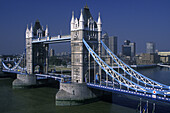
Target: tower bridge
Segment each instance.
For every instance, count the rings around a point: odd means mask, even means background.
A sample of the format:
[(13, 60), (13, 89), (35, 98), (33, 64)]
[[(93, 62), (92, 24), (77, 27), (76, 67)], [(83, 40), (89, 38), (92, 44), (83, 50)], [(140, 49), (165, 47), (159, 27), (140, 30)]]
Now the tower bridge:
[[(13, 86), (28, 86), (36, 84), (36, 76), (40, 77), (51, 78), (60, 81), (60, 89), (56, 95), (56, 105), (75, 105), (80, 104), (80, 101), (85, 100), (93, 99), (103, 94), (102, 91), (114, 92), (128, 94), (138, 96), (145, 98), (149, 98), (154, 99), (170, 102), (170, 86), (160, 83), (149, 78), (139, 73), (127, 65), (116, 56), (101, 40), (102, 36), (102, 23), (101, 18), (99, 13), (97, 21), (94, 20), (87, 5), (81, 11), (79, 19), (74, 16), (74, 12), (72, 12), (72, 16), (70, 24), (70, 35), (66, 35), (50, 36), (48, 30), (48, 25), (45, 30), (44, 30), (37, 19), (34, 26), (31, 25), (30, 30), (27, 25), (26, 34), (26, 51), (25, 56), (26, 59), (25, 66), (21, 72), (15, 71), (20, 68), (20, 61), (18, 61), (14, 67), (10, 68), (7, 67), (3, 70), (7, 72), (17, 73), (18, 75), (17, 79), (13, 82)], [(62, 75), (48, 74), (48, 56), (49, 44), (53, 43), (66, 42), (71, 41), (71, 78), (67, 76)], [(103, 47), (102, 51), (106, 51), (106, 52), (117, 65), (119, 69), (115, 70), (101, 59), (101, 47)], [(37, 74), (34, 69), (39, 68), (40, 72)], [(24, 56), (19, 59), (22, 60)], [(98, 88), (100, 90), (94, 90)]]

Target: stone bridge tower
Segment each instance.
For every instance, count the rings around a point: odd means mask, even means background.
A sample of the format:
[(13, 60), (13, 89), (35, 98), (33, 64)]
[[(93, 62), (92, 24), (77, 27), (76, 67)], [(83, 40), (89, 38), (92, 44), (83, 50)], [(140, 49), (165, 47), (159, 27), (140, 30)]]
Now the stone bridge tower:
[[(85, 75), (87, 72), (89, 63), (88, 65), (89, 56), (88, 58), (88, 52), (86, 48), (83, 43), (83, 39), (85, 39), (88, 43), (93, 49), (93, 50), (101, 56), (101, 46), (100, 42), (102, 33), (102, 25), (100, 16), (100, 12), (99, 15), (97, 23), (95, 20), (94, 22), (94, 20), (87, 5), (86, 5), (82, 11), (81, 9), (80, 19), (74, 18), (74, 12), (72, 13), (71, 26), (71, 57), (72, 71), (71, 69), (72, 75), (72, 82), (82, 83), (85, 82)], [(95, 68), (99, 71), (99, 74), (101, 74), (101, 69), (98, 67)], [(95, 61), (92, 61), (92, 64), (92, 65), (89, 66), (95, 65)], [(92, 60), (92, 57), (91, 59)]]
[(41, 26), (39, 21), (37, 20), (35, 23), (34, 28), (31, 24), (31, 28), (29, 30), (27, 25), (26, 34), (26, 62), (27, 72), (28, 74), (32, 74), (36, 73), (36, 67), (40, 74), (41, 73), (47, 73), (48, 71), (48, 50), (49, 46), (48, 44), (40, 43), (32, 43), (32, 40), (36, 39), (40, 39), (44, 37), (47, 37), (48, 35), (48, 27), (46, 27), (46, 30), (43, 30), (43, 27)]
[[(79, 105), (90, 100), (92, 101), (97, 97), (102, 95), (103, 93), (98, 91), (92, 90), (88, 88), (85, 82), (85, 80), (89, 67), (90, 63), (90, 67), (95, 67), (96, 64), (93, 58), (88, 57), (90, 56), (88, 51), (83, 43), (83, 39), (92, 47), (94, 51), (100, 55), (101, 54), (100, 43), (102, 29), (102, 25), (99, 13), (98, 22), (94, 21), (93, 17), (92, 17), (88, 7), (87, 8), (87, 4), (82, 11), (81, 9), (80, 19), (74, 18), (74, 13), (72, 13), (71, 26), (71, 62), (72, 68), (71, 72), (72, 79), (72, 83), (60, 83), (60, 90), (57, 92), (56, 97), (56, 105), (64, 106), (69, 105)], [(94, 68), (94, 74), (99, 71), (99, 75), (101, 71), (101, 69), (100, 68), (96, 66), (96, 68)]]

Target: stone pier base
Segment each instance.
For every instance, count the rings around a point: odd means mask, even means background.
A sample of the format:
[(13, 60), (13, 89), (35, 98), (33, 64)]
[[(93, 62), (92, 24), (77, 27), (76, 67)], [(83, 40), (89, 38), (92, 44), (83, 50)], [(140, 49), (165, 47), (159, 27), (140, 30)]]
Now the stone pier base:
[(66, 106), (79, 105), (92, 102), (98, 100), (98, 97), (102, 96), (102, 92), (101, 91), (97, 91), (90, 89), (86, 86), (86, 83), (60, 83), (60, 88), (56, 95), (56, 105), (59, 106)]
[(13, 86), (13, 88), (21, 88), (30, 87), (36, 85), (36, 76), (34, 75), (27, 75), (17, 74), (17, 79), (14, 80), (12, 84)]

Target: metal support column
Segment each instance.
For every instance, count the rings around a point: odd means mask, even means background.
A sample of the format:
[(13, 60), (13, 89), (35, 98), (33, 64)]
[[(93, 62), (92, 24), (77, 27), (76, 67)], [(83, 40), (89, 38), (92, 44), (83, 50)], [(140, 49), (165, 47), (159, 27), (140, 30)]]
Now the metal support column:
[(89, 84), (90, 82), (90, 51), (89, 53)]
[[(96, 73), (96, 68), (95, 59), (94, 62), (94, 84), (96, 84), (96, 80), (95, 82), (96, 79), (96, 75), (95, 77)], [(93, 47), (93, 51), (95, 51), (94, 48), (94, 44)]]
[(142, 99), (140, 97), (140, 113), (141, 113), (142, 108), (141, 107), (141, 101)]
[(106, 74), (106, 87), (108, 87), (108, 74)]
[(147, 108), (146, 113), (148, 113), (148, 100), (147, 103)]

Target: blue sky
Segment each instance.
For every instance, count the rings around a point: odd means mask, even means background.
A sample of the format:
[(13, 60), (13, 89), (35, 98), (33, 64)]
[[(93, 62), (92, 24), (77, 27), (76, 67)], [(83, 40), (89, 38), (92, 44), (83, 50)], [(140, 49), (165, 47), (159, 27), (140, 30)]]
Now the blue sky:
[[(0, 0), (0, 39), (0, 54), (6, 54), (23, 53), (25, 46), (25, 33), (26, 25), (33, 23), (38, 19), (44, 27), (48, 23), (50, 35), (53, 36), (57, 35), (62, 32), (62, 34), (70, 34), (70, 28), (71, 12), (75, 10), (75, 16), (79, 18), (81, 8), (83, 8), (87, 2), (91, 12), (94, 19), (97, 20), (98, 12), (101, 12), (101, 16), (103, 25), (103, 30), (108, 32), (109, 35), (114, 35), (118, 37), (118, 41), (119, 51), (120, 53), (121, 48), (120, 48), (124, 40), (128, 39), (132, 42), (136, 42), (137, 46), (137, 53), (145, 52), (146, 43), (151, 41), (156, 43), (156, 49), (161, 50), (170, 50), (170, 4), (170, 0), (60, 0)], [(68, 50), (70, 44), (66, 44), (65, 50)], [(57, 44), (61, 47), (62, 44)], [(62, 49), (59, 50), (62, 51)]]

